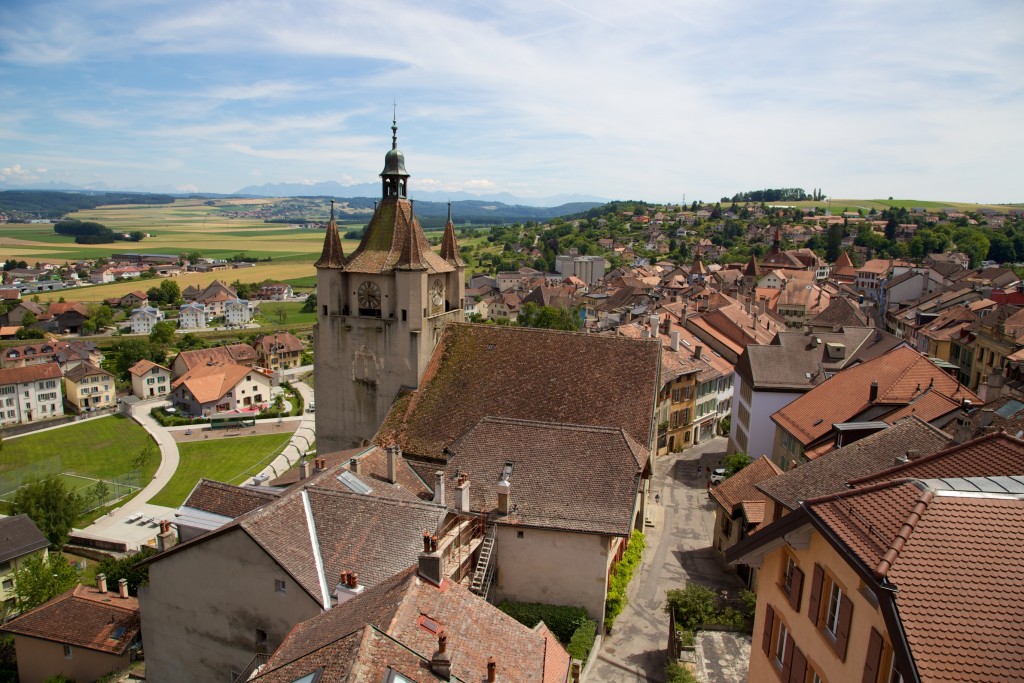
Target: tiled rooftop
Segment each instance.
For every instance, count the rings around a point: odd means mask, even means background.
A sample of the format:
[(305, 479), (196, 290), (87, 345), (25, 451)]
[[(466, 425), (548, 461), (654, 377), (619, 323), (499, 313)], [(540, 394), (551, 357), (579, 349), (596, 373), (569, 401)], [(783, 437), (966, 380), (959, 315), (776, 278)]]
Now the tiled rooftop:
[(710, 493), (729, 515), (735, 514), (736, 508), (749, 502), (764, 502), (764, 494), (754, 486), (760, 483), (769, 480), (782, 474), (782, 470), (766, 456), (762, 455), (751, 463), (716, 486), (712, 486)]

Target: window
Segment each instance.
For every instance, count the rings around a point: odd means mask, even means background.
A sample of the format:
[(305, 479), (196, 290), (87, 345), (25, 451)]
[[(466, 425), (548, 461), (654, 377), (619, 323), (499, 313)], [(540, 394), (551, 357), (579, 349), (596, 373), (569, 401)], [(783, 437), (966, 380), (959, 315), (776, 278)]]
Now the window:
[(258, 653), (267, 653), (268, 638), (265, 630), (257, 628), (255, 631), (255, 651)]
[(286, 584), (285, 580), (281, 579), (275, 579), (275, 591), (279, 593), (286, 593)]
[(63, 654), (65, 658), (70, 659), (72, 658), (72, 650), (71, 646), (67, 645), (63, 645)]
[(5, 573), (11, 570), (11, 566), (10, 561), (5, 561), (0, 564), (0, 573)]
[(2, 583), (3, 590), (8, 591), (13, 590), (14, 586), (13, 579), (5, 579)]
[(776, 663), (780, 668), (783, 664), (788, 637), (788, 629), (785, 623), (780, 621), (777, 630), (774, 652), (774, 658)]
[(722, 531), (723, 536), (727, 538), (731, 538), (733, 529), (733, 520), (729, 517), (723, 514)]
[(846, 592), (831, 574), (820, 565), (815, 564), (811, 590), (808, 603), (808, 616), (815, 625), (822, 629), (822, 633), (841, 661), (845, 661), (852, 618), (853, 605)]
[(831, 635), (836, 636), (839, 620), (840, 606), (843, 595), (841, 587), (837, 583), (832, 583), (829, 602), (828, 611), (825, 623), (825, 628)]
[(795, 557), (787, 552), (785, 558), (785, 562), (783, 566), (783, 573), (780, 579), (780, 588), (787, 597), (790, 605), (795, 611), (800, 612), (800, 603), (804, 574), (797, 564)]

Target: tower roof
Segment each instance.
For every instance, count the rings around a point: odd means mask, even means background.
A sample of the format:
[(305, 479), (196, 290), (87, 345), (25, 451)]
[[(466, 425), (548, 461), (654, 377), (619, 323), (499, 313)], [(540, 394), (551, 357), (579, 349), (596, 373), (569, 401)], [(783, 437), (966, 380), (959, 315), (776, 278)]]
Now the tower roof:
[(348, 260), (345, 266), (347, 272), (378, 274), (395, 270), (425, 270), (431, 273), (453, 272), (454, 267), (432, 249), (413, 210), (412, 202), (407, 199), (392, 196), (381, 199), (359, 246)]
[(409, 175), (405, 168), (404, 161), (404, 155), (397, 147), (397, 120), (393, 118), (392, 132), (393, 130), (392, 147), (386, 154), (384, 170), (380, 174), (381, 178), (389, 177), (408, 178)]
[(743, 274), (747, 276), (751, 276), (756, 277), (760, 275), (760, 269), (758, 264), (754, 256), (752, 256), (746, 265), (743, 270)]
[(441, 245), (440, 256), (454, 266), (465, 266), (466, 262), (461, 258), (455, 234), (455, 230), (451, 215), (451, 202), (448, 202), (448, 219), (445, 228)]
[(334, 200), (331, 200), (331, 215), (324, 241), (321, 257), (315, 263), (315, 268), (343, 268), (345, 265), (345, 258), (338, 229), (335, 221), (334, 210)]

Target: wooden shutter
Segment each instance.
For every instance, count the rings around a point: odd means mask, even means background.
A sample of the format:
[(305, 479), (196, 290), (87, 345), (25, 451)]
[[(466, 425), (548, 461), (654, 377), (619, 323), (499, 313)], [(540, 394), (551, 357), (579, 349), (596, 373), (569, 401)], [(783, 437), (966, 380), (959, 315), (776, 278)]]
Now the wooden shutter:
[(808, 607), (808, 615), (811, 621), (817, 626), (819, 614), (819, 609), (822, 587), (824, 579), (824, 570), (820, 565), (815, 564), (812, 581), (811, 594), (810, 592)]
[(764, 653), (770, 657), (771, 653), (773, 625), (774, 625), (774, 609), (771, 605), (767, 605), (763, 631), (763, 640), (762, 645)]
[(862, 683), (877, 683), (878, 672), (881, 661), (881, 657), (884, 646), (883, 636), (876, 629), (872, 628), (870, 634), (863, 676)]
[(789, 596), (789, 602), (794, 611), (799, 612), (800, 608), (802, 589), (804, 573), (798, 568), (794, 566), (791, 581), (791, 590)]
[(841, 597), (840, 602), (840, 611), (836, 636), (836, 652), (840, 659), (845, 662), (852, 617), (852, 603), (844, 593)]
[[(805, 683), (807, 665), (807, 661), (800, 649), (794, 646), (791, 671), (788, 679), (788, 683)], [(786, 679), (783, 679), (783, 683), (786, 683)]]
[(792, 667), (794, 655), (794, 650), (795, 646), (792, 638), (792, 634), (788, 634), (786, 641), (784, 654), (783, 655), (781, 677), (781, 681), (789, 681), (792, 671)]

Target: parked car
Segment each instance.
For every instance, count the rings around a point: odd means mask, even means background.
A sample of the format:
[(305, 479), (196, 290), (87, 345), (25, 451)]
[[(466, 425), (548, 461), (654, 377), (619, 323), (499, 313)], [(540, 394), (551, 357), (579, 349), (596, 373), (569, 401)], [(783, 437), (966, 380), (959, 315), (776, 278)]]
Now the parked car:
[(311, 402), (310, 402), (307, 408), (307, 413), (315, 413), (315, 403)]
[(715, 485), (721, 483), (726, 477), (726, 472), (724, 468), (717, 468), (710, 474), (710, 482)]

